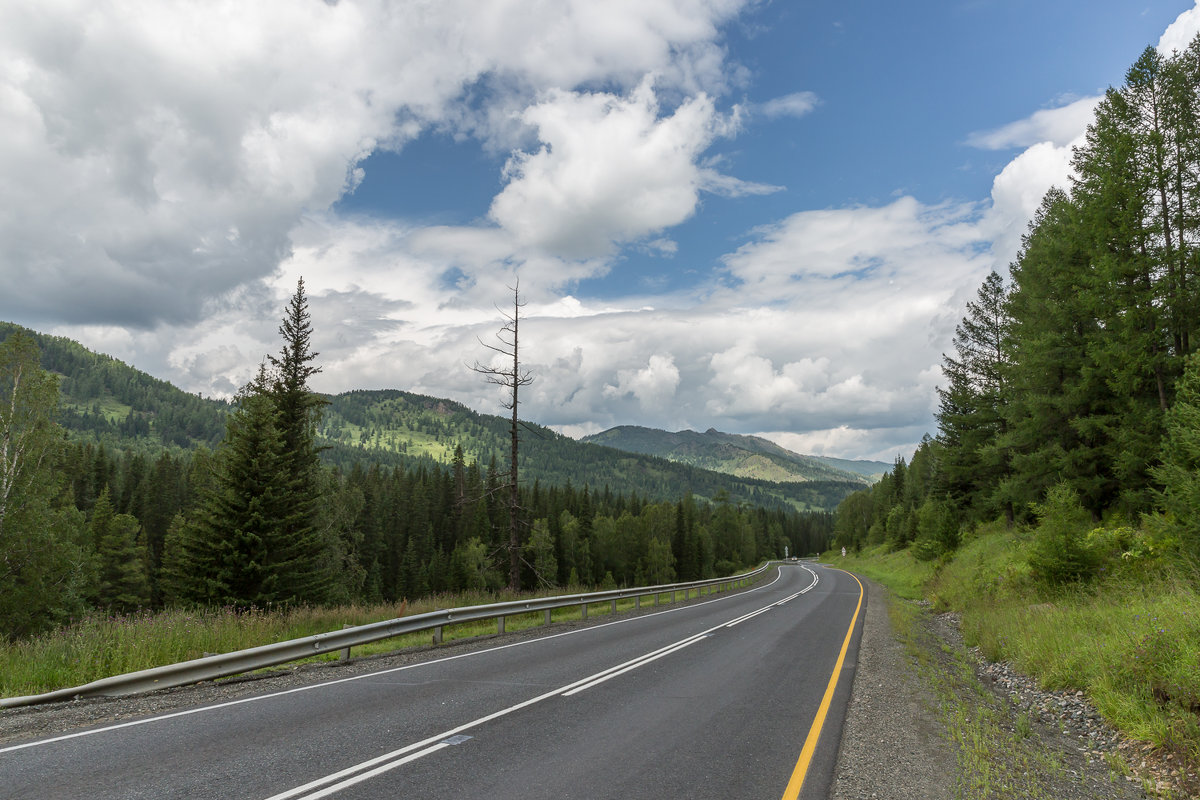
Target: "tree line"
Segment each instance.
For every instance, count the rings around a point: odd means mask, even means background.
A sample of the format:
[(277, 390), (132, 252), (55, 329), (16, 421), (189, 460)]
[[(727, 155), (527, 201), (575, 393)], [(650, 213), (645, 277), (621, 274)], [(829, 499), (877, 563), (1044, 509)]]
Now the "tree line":
[[(216, 448), (115, 449), (92, 440), (67, 440), (58, 423), (59, 377), (41, 367), (33, 339), (16, 331), (0, 344), (0, 555), (6, 590), (0, 597), (0, 634), (11, 639), (31, 635), (93, 608), (118, 612), (185, 604), (248, 607), (390, 601), (464, 589), (497, 589), (509, 583), (513, 553), (506, 465), (466, 460), (459, 445), (451, 462), (325, 464), (316, 435), (327, 402), (307, 387), (316, 367), (303, 282), (299, 283), (279, 328), (283, 346), (236, 397)], [(810, 514), (733, 502), (719, 492), (711, 503), (686, 495), (672, 502), (650, 500), (646, 495), (571, 485), (522, 482), (518, 488), (519, 523), (516, 550), (519, 588), (652, 584), (725, 575), (766, 558), (821, 550), (831, 536), (833, 514)]]
[(1010, 524), (1055, 517), (1082, 520), (1118, 519), (1148, 527), (1161, 545), (1200, 556), (1200, 362), (1195, 354), (1200, 305), (1200, 43), (1199, 36), (1183, 51), (1167, 56), (1147, 47), (1119, 88), (1110, 88), (1097, 108), (1083, 145), (1074, 150), (1070, 191), (1055, 187), (1045, 196), (1006, 281), (996, 272), (988, 276), (955, 332), (954, 353), (943, 356), (946, 385), (938, 390), (937, 437), (925, 437), (909, 463), (901, 459), (877, 486), (846, 498), (837, 511), (836, 542), (851, 547), (886, 542), (930, 559), (957, 547), (960, 530), (982, 521), (1002, 519)]

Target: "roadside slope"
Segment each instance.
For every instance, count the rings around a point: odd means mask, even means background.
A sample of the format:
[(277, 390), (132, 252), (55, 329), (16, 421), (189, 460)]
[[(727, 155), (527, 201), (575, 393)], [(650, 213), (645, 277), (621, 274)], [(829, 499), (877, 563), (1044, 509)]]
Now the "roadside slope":
[[(901, 599), (879, 584), (868, 582), (870, 595), (852, 698), (845, 721), (831, 795), (832, 800), (981, 798), (1029, 798), (1033, 800), (1147, 800), (1140, 780), (1123, 771), (1120, 738), (1083, 709), (1082, 699), (1036, 692), (1031, 683), (995, 679), (1002, 666), (990, 664), (964, 645), (954, 615), (933, 615), (926, 604)], [(1030, 713), (1035, 706), (1045, 713)]]

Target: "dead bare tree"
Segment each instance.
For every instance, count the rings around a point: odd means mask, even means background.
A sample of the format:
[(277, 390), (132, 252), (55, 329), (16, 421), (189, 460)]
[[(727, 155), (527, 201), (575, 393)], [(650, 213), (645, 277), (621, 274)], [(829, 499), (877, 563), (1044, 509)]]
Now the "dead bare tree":
[[(483, 346), (504, 357), (504, 366), (490, 366), (476, 362), (472, 369), (483, 376), (490, 383), (510, 389), (509, 400), (503, 404), (505, 408), (511, 410), (511, 446), (508, 488), (509, 542), (509, 589), (516, 590), (520, 588), (520, 577), (521, 551), (519, 529), (520, 507), (518, 489), (518, 461), (520, 424), (518, 420), (519, 389), (534, 382), (532, 375), (521, 367), (519, 356), (519, 327), (521, 311), (525, 304), (520, 297), (518, 280), (515, 286), (509, 287), (513, 294), (513, 310), (511, 314), (501, 311), (506, 321), (496, 335), (499, 346), (480, 341)], [(506, 362), (511, 358), (511, 366)]]

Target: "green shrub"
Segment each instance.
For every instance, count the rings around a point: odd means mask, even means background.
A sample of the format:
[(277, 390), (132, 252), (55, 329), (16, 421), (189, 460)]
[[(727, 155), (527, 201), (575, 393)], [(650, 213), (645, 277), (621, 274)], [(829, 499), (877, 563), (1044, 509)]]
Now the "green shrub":
[(1091, 517), (1083, 507), (1075, 490), (1065, 483), (1061, 483), (1050, 490), (1044, 503), (1034, 505), (1034, 511), (1038, 519), (1031, 551), (1029, 555), (1029, 564), (1038, 577), (1050, 584), (1060, 584), (1083, 579), (1092, 574), (1096, 564), (1096, 556), (1087, 548), (1086, 535), (1091, 526)]
[(926, 499), (916, 513), (918, 535), (911, 548), (914, 557), (922, 561), (931, 561), (947, 553), (953, 552), (959, 545), (960, 536), (958, 523), (953, 508), (947, 502), (930, 497)]

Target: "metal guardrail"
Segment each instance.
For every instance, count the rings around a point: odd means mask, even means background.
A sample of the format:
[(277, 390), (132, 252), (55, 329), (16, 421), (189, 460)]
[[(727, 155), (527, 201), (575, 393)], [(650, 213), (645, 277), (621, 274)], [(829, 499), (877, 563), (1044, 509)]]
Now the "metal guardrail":
[(640, 605), (641, 597), (664, 594), (691, 591), (724, 584), (745, 584), (771, 567), (770, 561), (757, 569), (740, 575), (684, 583), (551, 597), (441, 610), (261, 646), (225, 654), (220, 654), (101, 679), (80, 686), (20, 697), (0, 698), (0, 708), (22, 706), (89, 697), (122, 696), (231, 676), (339, 650), (343, 650), (413, 632), (435, 630), (434, 641), (440, 643), (442, 628), (448, 625), (497, 618), (497, 631), (503, 634), (505, 616), (544, 611), (549, 624), (552, 610), (582, 605), (585, 619), (588, 605), (611, 601), (614, 611), (618, 600), (632, 598)]

